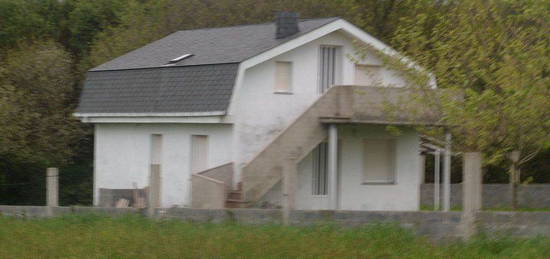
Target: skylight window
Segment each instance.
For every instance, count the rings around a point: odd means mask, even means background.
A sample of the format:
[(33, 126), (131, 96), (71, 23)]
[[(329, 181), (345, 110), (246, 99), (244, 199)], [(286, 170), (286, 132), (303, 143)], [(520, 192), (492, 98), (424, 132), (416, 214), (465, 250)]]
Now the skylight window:
[(176, 63), (180, 61), (189, 57), (193, 56), (193, 54), (185, 54), (181, 56), (180, 56), (169, 61), (170, 64)]

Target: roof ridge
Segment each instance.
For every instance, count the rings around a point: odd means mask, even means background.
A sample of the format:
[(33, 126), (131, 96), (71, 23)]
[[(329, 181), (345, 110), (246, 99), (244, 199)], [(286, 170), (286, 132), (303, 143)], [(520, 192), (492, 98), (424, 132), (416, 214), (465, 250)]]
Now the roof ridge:
[[(238, 27), (255, 26), (271, 24), (275, 24), (275, 21), (271, 21), (269, 22), (258, 23), (248, 24), (243, 24), (227, 26), (213, 27), (195, 28), (197, 29), (180, 30), (174, 31), (172, 34), (174, 33), (185, 32), (203, 30), (219, 29), (232, 28)], [(337, 16), (332, 16), (334, 17), (316, 18), (301, 18), (299, 22), (303, 22), (315, 20), (324, 20), (324, 19), (328, 20), (332, 19), (336, 20), (341, 18)]]

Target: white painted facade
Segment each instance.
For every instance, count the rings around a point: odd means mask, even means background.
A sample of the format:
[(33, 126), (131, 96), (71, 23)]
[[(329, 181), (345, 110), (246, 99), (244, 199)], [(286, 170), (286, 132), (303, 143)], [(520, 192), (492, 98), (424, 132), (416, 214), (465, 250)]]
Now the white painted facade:
[(208, 135), (208, 148), (209, 152), (207, 166), (214, 167), (231, 162), (232, 146), (232, 126), (227, 124), (117, 124), (95, 124), (94, 203), (97, 206), (99, 199), (99, 188), (118, 189), (133, 189), (135, 183), (138, 188), (143, 188), (149, 185), (149, 169), (151, 150), (151, 138), (153, 134), (162, 134), (162, 149), (160, 161), (161, 167), (161, 203), (162, 207), (185, 206), (190, 204), (189, 190), (190, 192), (191, 158), (191, 143), (192, 135)]
[[(421, 177), (420, 176), (419, 139), (418, 135), (413, 129), (401, 128), (399, 134), (395, 135), (387, 131), (384, 126), (354, 125), (356, 126), (339, 126), (339, 145), (337, 197), (338, 209), (347, 210), (385, 210), (389, 211), (410, 210), (418, 210), (419, 206)], [(363, 163), (364, 151), (362, 145), (363, 139), (392, 139), (396, 140), (395, 165), (395, 182), (386, 184), (363, 183)], [(329, 195), (313, 195), (312, 185), (313, 171), (313, 163), (311, 153), (298, 164), (298, 180), (296, 196), (296, 208), (306, 210), (331, 209)], [(281, 184), (277, 184), (274, 188), (267, 193), (260, 203), (269, 207), (277, 207), (281, 205)]]
[[(235, 129), (234, 139), (235, 153), (234, 159), (238, 178), (238, 173), (241, 167), (273, 140), (276, 135), (283, 130), (314, 102), (321, 95), (318, 84), (319, 70), (319, 51), (321, 46), (326, 45), (340, 47), (338, 62), (339, 66), (336, 80), (337, 84), (350, 85), (355, 84), (355, 64), (348, 56), (356, 54), (353, 44), (353, 39), (344, 32), (336, 31), (245, 70), (241, 86), (237, 88), (230, 113), (234, 121)], [(290, 93), (275, 93), (275, 70), (277, 61), (292, 62), (292, 84)], [(372, 83), (395, 87), (402, 87), (405, 83), (397, 73), (381, 67), (380, 75), (381, 81)], [(381, 66), (382, 62), (373, 55), (367, 55), (361, 64)]]
[[(190, 206), (191, 146), (192, 135), (208, 135), (208, 157), (207, 166), (211, 168), (234, 161), (235, 171), (235, 185), (239, 180), (241, 167), (264, 148), (283, 130), (319, 98), (319, 52), (321, 45), (339, 46), (336, 84), (350, 85), (357, 83), (355, 64), (348, 56), (354, 54), (353, 39), (371, 39), (375, 46), (383, 44), (343, 20), (339, 20), (241, 63), (228, 114), (207, 116), (150, 116), (142, 115), (81, 117), (84, 122), (95, 123), (94, 205), (99, 203), (99, 188), (119, 189), (143, 188), (149, 185), (149, 170), (152, 134), (161, 134), (163, 138), (161, 164), (161, 207)], [(354, 127), (339, 127), (340, 153), (338, 175), (338, 208), (349, 210), (418, 210), (420, 179), (419, 141), (417, 133), (410, 129), (404, 129), (401, 136), (391, 136), (380, 126), (358, 126)], [(396, 138), (396, 182), (392, 184), (377, 185), (361, 183), (362, 163), (361, 138)], [(299, 178), (296, 205), (298, 209), (330, 209), (328, 197), (312, 195), (312, 162), (310, 154), (299, 165)], [(291, 90), (287, 93), (275, 93), (276, 62), (291, 62)], [(379, 82), (372, 82), (390, 87), (401, 87), (406, 84), (397, 72), (380, 67)], [(280, 185), (276, 185), (265, 197), (264, 201), (280, 205)], [(373, 55), (369, 55), (359, 64), (382, 66), (382, 62)], [(346, 32), (340, 29), (346, 25)]]

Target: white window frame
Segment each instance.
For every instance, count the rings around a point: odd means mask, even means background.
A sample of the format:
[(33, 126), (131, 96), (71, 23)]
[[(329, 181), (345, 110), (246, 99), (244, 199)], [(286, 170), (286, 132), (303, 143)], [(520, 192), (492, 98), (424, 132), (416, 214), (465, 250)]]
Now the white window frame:
[[(392, 185), (397, 184), (397, 173), (396, 175), (397, 157), (396, 151), (397, 149), (397, 140), (394, 138), (366, 138), (361, 141), (363, 151), (362, 156), (362, 184), (373, 184)], [(367, 143), (370, 141), (387, 141), (391, 142), (390, 157), (390, 163), (391, 163), (389, 171), (390, 177), (392, 179), (386, 180), (368, 180), (368, 168), (366, 156), (367, 156)]]
[[(342, 46), (338, 45), (330, 45), (324, 44), (319, 46), (318, 55), (318, 62), (317, 69), (318, 67), (317, 85), (319, 94), (324, 94), (330, 88), (335, 85), (341, 84), (342, 80)], [(334, 57), (332, 69), (332, 75), (329, 76), (329, 78), (324, 78), (324, 73), (325, 69), (331, 70), (323, 65), (323, 59), (324, 61), (323, 52), (323, 48), (334, 48)], [(325, 86), (322, 83), (328, 80), (333, 82), (329, 82), (329, 85)]]
[[(292, 94), (293, 92), (293, 62), (289, 61), (275, 61), (274, 87), (274, 93), (277, 94)], [(280, 73), (281, 65), (284, 65), (288, 65), (287, 69), (289, 70), (288, 72), (288, 76), (287, 81), (286, 83), (282, 82), (279, 81), (281, 80)], [(280, 85), (284, 85), (282, 84), (286, 84), (286, 89), (281, 89)]]
[[(328, 142), (322, 142), (311, 152), (312, 156), (312, 178), (311, 187), (312, 185), (311, 194), (314, 197), (328, 197), (329, 180), (328, 177)], [(320, 178), (320, 174), (324, 174), (324, 179)], [(324, 158), (320, 156), (323, 156), (320, 152), (324, 152)], [(323, 160), (324, 166), (319, 162)]]
[[(190, 149), (190, 153), (189, 157), (190, 161), (189, 166), (190, 164), (190, 170), (192, 174), (198, 173), (208, 169), (209, 168), (210, 144), (210, 139), (209, 135), (199, 134), (193, 134), (192, 136), (191, 134)], [(195, 147), (195, 142), (199, 137), (204, 139), (205, 143), (205, 147), (204, 153), (205, 151), (204, 164), (205, 162), (204, 168), (200, 169), (196, 169), (198, 165), (194, 164), (195, 162), (195, 155), (194, 151)]]

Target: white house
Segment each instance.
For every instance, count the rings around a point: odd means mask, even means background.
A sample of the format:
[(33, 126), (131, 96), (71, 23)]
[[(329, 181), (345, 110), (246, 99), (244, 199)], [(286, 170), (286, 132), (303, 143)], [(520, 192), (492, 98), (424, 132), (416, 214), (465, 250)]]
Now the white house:
[[(205, 208), (234, 207), (274, 207), (285, 205), (298, 209), (395, 210), (419, 210), (420, 154), (421, 145), (419, 135), (411, 125), (427, 123), (404, 118), (390, 120), (379, 107), (372, 106), (372, 102), (404, 93), (398, 89), (407, 85), (404, 78), (384, 65), (374, 52), (356, 64), (350, 57), (355, 54), (354, 41), (364, 42), (383, 53), (396, 54), (388, 46), (345, 20), (337, 18), (299, 20), (294, 13), (281, 13), (273, 23), (179, 31), (92, 69), (88, 72), (80, 103), (75, 115), (85, 122), (95, 125), (94, 204), (99, 205), (109, 191), (148, 187), (156, 199), (150, 200), (157, 207), (189, 206)], [(402, 134), (396, 135), (385, 130), (388, 123), (399, 127)]]

